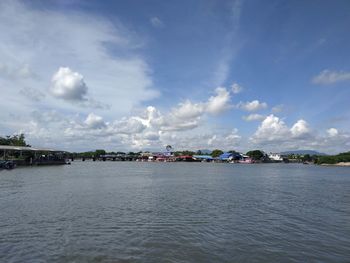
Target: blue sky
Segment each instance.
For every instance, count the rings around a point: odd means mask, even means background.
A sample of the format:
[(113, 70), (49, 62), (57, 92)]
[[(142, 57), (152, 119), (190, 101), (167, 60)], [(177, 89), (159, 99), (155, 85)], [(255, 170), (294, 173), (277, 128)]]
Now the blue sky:
[(350, 104), (350, 33), (350, 1), (88, 1), (3, 1), (0, 5), (0, 89), (3, 96), (0, 129), (1, 135), (24, 132), (32, 145), (74, 150), (88, 150), (98, 148), (110, 150), (159, 150), (169, 143), (176, 149), (223, 149), (280, 151), (306, 148), (332, 153), (349, 150)]

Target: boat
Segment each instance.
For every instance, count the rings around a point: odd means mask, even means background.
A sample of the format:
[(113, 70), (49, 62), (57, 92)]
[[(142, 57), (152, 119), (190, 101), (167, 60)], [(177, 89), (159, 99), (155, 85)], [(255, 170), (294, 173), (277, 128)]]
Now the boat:
[(10, 170), (14, 168), (15, 168), (16, 164), (12, 161), (8, 161), (4, 160), (5, 161), (0, 161), (0, 169), (3, 169)]

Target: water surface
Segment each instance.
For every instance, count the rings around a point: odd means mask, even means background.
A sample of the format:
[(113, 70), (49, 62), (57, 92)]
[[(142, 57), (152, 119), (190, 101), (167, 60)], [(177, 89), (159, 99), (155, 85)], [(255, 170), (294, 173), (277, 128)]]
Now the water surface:
[(0, 262), (194, 262), (350, 262), (350, 167), (324, 167), (294, 164), (258, 164), (252, 165), (197, 163), (149, 163), (127, 162), (74, 162), (69, 166), (20, 168), (0, 172)]

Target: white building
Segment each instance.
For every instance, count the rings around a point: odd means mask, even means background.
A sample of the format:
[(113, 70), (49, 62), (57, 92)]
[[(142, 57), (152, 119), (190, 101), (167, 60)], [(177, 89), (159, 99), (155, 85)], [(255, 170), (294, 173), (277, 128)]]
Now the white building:
[(277, 153), (269, 153), (268, 156), (270, 160), (277, 161), (283, 161), (283, 159), (281, 155)]

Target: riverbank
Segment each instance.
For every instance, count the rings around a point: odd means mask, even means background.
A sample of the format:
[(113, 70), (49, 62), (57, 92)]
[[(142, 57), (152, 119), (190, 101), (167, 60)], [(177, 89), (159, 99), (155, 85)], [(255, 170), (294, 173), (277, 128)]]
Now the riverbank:
[(346, 167), (350, 167), (350, 162), (338, 162), (340, 163), (332, 164), (328, 164), (324, 163), (320, 165), (324, 166), (339, 166)]

